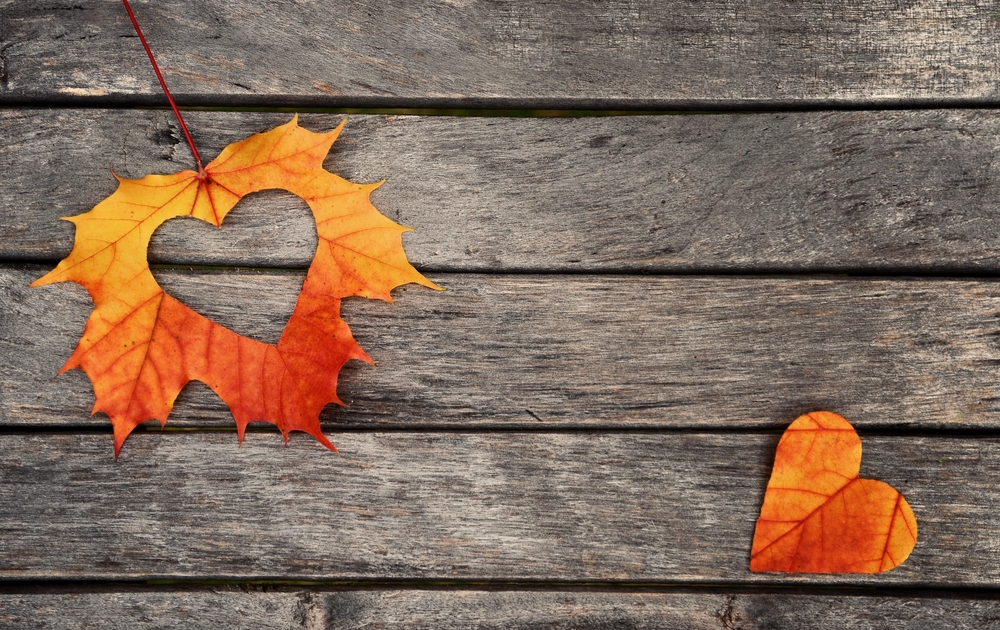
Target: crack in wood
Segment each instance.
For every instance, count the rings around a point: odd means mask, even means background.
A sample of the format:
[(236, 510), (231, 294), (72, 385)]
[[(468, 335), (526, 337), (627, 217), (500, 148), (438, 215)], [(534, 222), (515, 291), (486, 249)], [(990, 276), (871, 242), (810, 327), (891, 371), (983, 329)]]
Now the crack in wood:
[(8, 89), (8, 75), (6, 54), (6, 50), (12, 46), (12, 43), (5, 43), (6, 35), (4, 11), (0, 10), (0, 90), (5, 91)]
[(736, 610), (736, 596), (729, 596), (724, 607), (717, 611), (716, 615), (725, 630), (735, 630), (740, 628), (741, 617)]

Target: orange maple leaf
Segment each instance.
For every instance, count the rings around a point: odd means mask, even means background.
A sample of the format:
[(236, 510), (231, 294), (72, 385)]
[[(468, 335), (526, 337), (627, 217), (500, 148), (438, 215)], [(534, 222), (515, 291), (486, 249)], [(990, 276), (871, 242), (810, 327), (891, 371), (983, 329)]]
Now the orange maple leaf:
[[(336, 448), (321, 432), (318, 415), (327, 402), (341, 403), (336, 393), (338, 373), (349, 358), (371, 362), (339, 315), (342, 297), (360, 296), (391, 301), (391, 289), (412, 282), (439, 289), (410, 265), (401, 246), (404, 228), (380, 214), (369, 201), (370, 192), (382, 184), (354, 184), (323, 169), (322, 163), (345, 123), (322, 135), (299, 128), (296, 117), (289, 123), (228, 146), (203, 172), (185, 171), (171, 175), (150, 175), (138, 180), (119, 178), (119, 189), (88, 212), (66, 219), (77, 226), (72, 253), (31, 287), (69, 280), (86, 287), (95, 304), (79, 344), (60, 371), (83, 368), (93, 384), (96, 400), (92, 414), (102, 410), (113, 422), (115, 456), (136, 425), (153, 418), (164, 424), (178, 394), (189, 380), (201, 380), (216, 392), (233, 412), (241, 443), (248, 423), (259, 419), (277, 425), (287, 441), (288, 431), (304, 431), (335, 452)], [(219, 227), (226, 215), (244, 195), (267, 189), (284, 189), (306, 200), (314, 215), (320, 241), (292, 314), (276, 346), (238, 335), (200, 315), (165, 293), (153, 278), (147, 263), (147, 244), (156, 228), (172, 217), (193, 216)]]
[(859, 477), (862, 449), (860, 439), (850, 423), (835, 413), (820, 411), (801, 416), (790, 425), (781, 438), (754, 537), (750, 565), (751, 571), (768, 572), (850, 573), (879, 573), (896, 567), (908, 557), (915, 545), (917, 534), (916, 519), (909, 505), (899, 492), (884, 482)]

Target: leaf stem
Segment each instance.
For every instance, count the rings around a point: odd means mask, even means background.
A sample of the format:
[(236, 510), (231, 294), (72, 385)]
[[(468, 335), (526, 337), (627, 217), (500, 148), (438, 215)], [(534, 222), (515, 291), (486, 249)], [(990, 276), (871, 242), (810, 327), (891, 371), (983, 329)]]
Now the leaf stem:
[(129, 17), (140, 40), (149, 58), (155, 73), (170, 105), (180, 125), (182, 131), (188, 143), (196, 163), (199, 177), (204, 179), (206, 175), (201, 159), (186, 125), (180, 112), (173, 98), (159, 69), (156, 61), (150, 47), (147, 42), (135, 17), (128, 0), (122, 0)]

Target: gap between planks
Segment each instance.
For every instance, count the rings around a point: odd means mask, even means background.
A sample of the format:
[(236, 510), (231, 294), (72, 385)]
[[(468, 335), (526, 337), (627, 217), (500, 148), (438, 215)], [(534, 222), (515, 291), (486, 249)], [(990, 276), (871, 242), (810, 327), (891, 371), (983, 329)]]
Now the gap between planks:
[(800, 584), (791, 586), (778, 583), (698, 583), (642, 581), (562, 580), (488, 580), (381, 579), (327, 580), (290, 579), (282, 580), (221, 580), (190, 578), (144, 580), (114, 580), (48, 579), (18, 580), (0, 579), (0, 597), (23, 594), (50, 595), (136, 593), (223, 593), (229, 590), (244, 593), (266, 592), (293, 593), (305, 591), (316, 593), (408, 591), (423, 592), (451, 592), (602, 593), (615, 594), (644, 593), (710, 595), (715, 594), (737, 595), (744, 594), (802, 596), (841, 596), (845, 594), (860, 598), (916, 598), (1000, 600), (1000, 587), (985, 586), (979, 587), (932, 588), (902, 585), (884, 586), (873, 585), (835, 586)]

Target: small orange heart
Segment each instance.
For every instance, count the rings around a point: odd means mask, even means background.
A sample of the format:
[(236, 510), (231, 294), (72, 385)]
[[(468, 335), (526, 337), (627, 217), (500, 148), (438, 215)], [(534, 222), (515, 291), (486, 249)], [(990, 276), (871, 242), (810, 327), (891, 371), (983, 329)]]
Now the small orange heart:
[(756, 572), (854, 573), (879, 573), (896, 567), (908, 557), (916, 543), (917, 523), (909, 504), (898, 491), (884, 482), (859, 478), (862, 449), (860, 438), (850, 423), (837, 414), (820, 411), (800, 416), (786, 430), (778, 445), (773, 469), (756, 526), (749, 568)]

